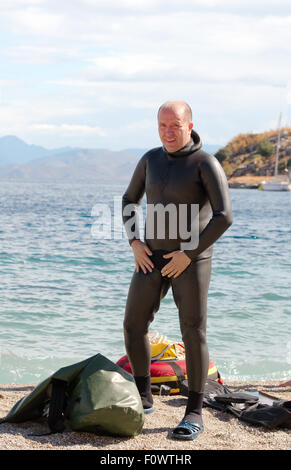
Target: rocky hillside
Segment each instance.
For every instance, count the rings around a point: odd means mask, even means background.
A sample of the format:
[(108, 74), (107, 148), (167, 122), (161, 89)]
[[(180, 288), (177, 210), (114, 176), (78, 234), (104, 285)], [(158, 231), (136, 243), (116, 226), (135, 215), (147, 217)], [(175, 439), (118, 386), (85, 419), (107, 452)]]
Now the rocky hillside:
[[(270, 130), (270, 131), (258, 134), (240, 134), (232, 139), (226, 146), (218, 150), (215, 155), (221, 163), (227, 176), (229, 181), (235, 181), (239, 178), (243, 177), (243, 181), (248, 175), (252, 181), (255, 177), (257, 181), (264, 178), (273, 176), (275, 167), (276, 148), (278, 135), (278, 130)], [(278, 164), (278, 173), (287, 175), (291, 168), (291, 127), (286, 127), (281, 129), (281, 134)]]

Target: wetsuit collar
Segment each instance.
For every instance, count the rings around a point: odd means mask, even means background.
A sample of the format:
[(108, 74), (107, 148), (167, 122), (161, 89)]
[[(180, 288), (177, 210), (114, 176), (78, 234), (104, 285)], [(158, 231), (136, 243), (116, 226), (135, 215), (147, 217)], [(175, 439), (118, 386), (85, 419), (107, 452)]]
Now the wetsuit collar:
[(187, 156), (198, 150), (202, 147), (202, 143), (200, 137), (197, 132), (196, 133), (193, 129), (191, 132), (191, 139), (189, 143), (181, 149), (175, 152), (171, 153), (166, 150), (164, 146), (163, 149), (166, 155), (169, 159), (174, 159)]

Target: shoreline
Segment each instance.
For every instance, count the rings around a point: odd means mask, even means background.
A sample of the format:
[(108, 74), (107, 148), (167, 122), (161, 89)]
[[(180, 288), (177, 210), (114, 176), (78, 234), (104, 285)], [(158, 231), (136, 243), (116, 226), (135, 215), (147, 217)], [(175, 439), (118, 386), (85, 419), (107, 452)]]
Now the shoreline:
[[(35, 435), (48, 433), (48, 426), (44, 420), (32, 421), (21, 423), (4, 423), (0, 425), (0, 450), (100, 450), (104, 451), (117, 450), (138, 450), (142, 451), (155, 450), (291, 450), (291, 430), (284, 428), (278, 428), (270, 430), (261, 426), (255, 426), (238, 420), (234, 415), (209, 408), (203, 407), (203, 418), (205, 430), (195, 441), (182, 441), (171, 438), (170, 432), (179, 422), (183, 415), (187, 399), (181, 395), (161, 396), (154, 395), (155, 412), (146, 416), (142, 432), (137, 436), (131, 438), (125, 437), (99, 435), (85, 432), (78, 432), (67, 430), (63, 433), (39, 436)], [(271, 380), (267, 381), (237, 382), (224, 382), (233, 391), (263, 391), (278, 398), (285, 400), (291, 400), (291, 383), (283, 387), (278, 386), (286, 381)], [(36, 384), (12, 385), (0, 385), (0, 418), (3, 418), (17, 401), (32, 391)]]
[(253, 175), (249, 175), (239, 176), (228, 179), (228, 183), (230, 188), (237, 188), (254, 189), (258, 189), (260, 184), (264, 181), (268, 181), (272, 180), (273, 176), (257, 176)]

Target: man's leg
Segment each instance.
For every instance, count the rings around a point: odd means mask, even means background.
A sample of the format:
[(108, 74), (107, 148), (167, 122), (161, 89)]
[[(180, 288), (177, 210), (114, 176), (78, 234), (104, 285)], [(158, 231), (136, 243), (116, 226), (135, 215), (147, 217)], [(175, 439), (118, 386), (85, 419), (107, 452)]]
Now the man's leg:
[(185, 346), (186, 362), (186, 366), (189, 390), (189, 395), (184, 420), (194, 422), (202, 426), (202, 410), (204, 386), (208, 375), (209, 361), (208, 349), (206, 339), (207, 303), (207, 299), (211, 270), (211, 258), (207, 258), (196, 261), (193, 261), (185, 271), (176, 279), (172, 279), (172, 286), (174, 299), (179, 311), (179, 316), (182, 338)]
[(165, 296), (168, 290), (170, 283), (169, 279), (164, 279), (158, 269), (154, 269), (152, 273), (144, 274), (142, 271), (134, 273), (130, 285), (126, 306), (124, 322), (124, 331), (125, 345), (127, 353), (136, 384), (141, 396), (144, 408), (150, 409), (153, 403), (150, 380), (151, 349), (147, 334), (150, 323), (154, 320), (154, 315), (159, 309), (161, 299)]

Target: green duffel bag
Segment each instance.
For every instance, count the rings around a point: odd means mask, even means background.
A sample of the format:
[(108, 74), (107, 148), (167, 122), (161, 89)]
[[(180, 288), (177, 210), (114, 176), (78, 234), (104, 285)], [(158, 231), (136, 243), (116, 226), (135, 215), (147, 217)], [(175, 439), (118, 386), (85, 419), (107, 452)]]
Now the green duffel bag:
[(15, 423), (38, 419), (43, 416), (47, 416), (51, 432), (60, 432), (64, 430), (67, 423), (72, 430), (102, 433), (123, 436), (135, 436), (141, 432), (144, 421), (144, 412), (140, 397), (132, 375), (112, 362), (100, 353), (83, 361), (60, 369), (51, 376), (42, 382), (28, 395), (17, 402), (1, 422), (8, 422)]

